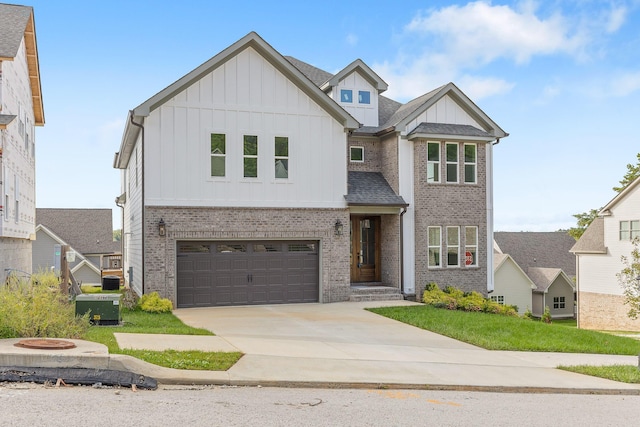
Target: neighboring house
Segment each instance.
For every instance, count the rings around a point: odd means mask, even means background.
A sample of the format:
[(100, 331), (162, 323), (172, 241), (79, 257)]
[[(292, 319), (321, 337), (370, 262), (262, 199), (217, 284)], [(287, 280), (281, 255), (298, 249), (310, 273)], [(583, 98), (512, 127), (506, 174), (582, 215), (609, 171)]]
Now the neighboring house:
[(110, 269), (112, 260), (119, 263), (121, 250), (120, 242), (113, 242), (112, 209), (60, 209), (38, 208), (36, 212), (36, 239), (33, 245), (33, 253), (32, 268), (34, 272), (48, 270), (56, 265), (56, 244), (61, 246), (68, 245), (76, 254), (75, 261), (69, 263), (70, 269), (77, 281), (86, 284), (101, 284), (102, 269)]
[(630, 256), (633, 249), (632, 239), (640, 237), (640, 178), (637, 178), (599, 211), (599, 217), (593, 221), (572, 249), (577, 258), (578, 327), (586, 329), (636, 331), (640, 331), (640, 320), (632, 320), (627, 315), (629, 308), (624, 302), (623, 289), (616, 276), (624, 267), (620, 257)]
[(514, 305), (518, 307), (518, 314), (523, 315), (529, 309), (533, 314), (532, 295), (532, 291), (536, 289), (536, 286), (529, 277), (508, 254), (494, 253), (494, 292), (490, 294), (490, 299), (501, 304)]
[(562, 269), (556, 268), (529, 267), (527, 271), (527, 274), (536, 286), (532, 296), (532, 314), (537, 317), (541, 317), (548, 306), (552, 318), (571, 318), (575, 317), (575, 286), (572, 279), (565, 274)]
[(0, 4), (0, 257), (1, 263), (0, 280), (4, 280), (6, 275), (12, 270), (19, 270), (25, 273), (31, 273), (32, 241), (35, 237), (35, 133), (34, 126), (44, 126), (44, 118), (33, 8), (7, 4)]
[(559, 268), (572, 280), (576, 274), (576, 257), (570, 251), (576, 241), (566, 232), (559, 231), (557, 232), (494, 232), (494, 239), (499, 251), (503, 253), (511, 255), (525, 273), (531, 267), (552, 268)]
[(139, 294), (157, 291), (179, 307), (343, 301), (353, 299), (359, 291), (372, 292), (362, 298), (375, 298), (375, 291), (391, 290), (396, 297), (420, 295), (428, 281), (486, 293), (493, 288), (492, 213), (492, 145), (508, 135), (451, 82), (404, 104), (382, 96), (388, 84), (359, 59), (334, 75), (280, 53), (252, 32), (130, 111), (114, 166), (121, 170), (121, 194), (116, 201), (123, 209), (123, 260), (128, 284)]

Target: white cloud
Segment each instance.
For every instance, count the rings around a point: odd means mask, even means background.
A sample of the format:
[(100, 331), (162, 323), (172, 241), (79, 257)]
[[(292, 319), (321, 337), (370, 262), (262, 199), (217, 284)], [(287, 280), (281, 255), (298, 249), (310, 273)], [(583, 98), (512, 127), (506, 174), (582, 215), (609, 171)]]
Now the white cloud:
[(640, 90), (640, 70), (635, 72), (629, 72), (616, 76), (611, 82), (611, 94), (615, 96), (623, 97)]
[(347, 44), (352, 47), (356, 46), (357, 45), (359, 40), (357, 35), (351, 33), (347, 35), (346, 40)]
[(607, 33), (612, 33), (618, 30), (624, 23), (626, 19), (628, 11), (626, 7), (622, 6), (621, 7), (613, 8), (610, 13), (605, 28)]

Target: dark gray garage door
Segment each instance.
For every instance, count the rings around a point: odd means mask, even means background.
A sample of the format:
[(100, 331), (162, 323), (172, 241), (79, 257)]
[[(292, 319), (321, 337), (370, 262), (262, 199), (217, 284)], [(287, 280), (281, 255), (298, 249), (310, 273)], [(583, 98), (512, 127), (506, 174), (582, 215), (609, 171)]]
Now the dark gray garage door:
[(319, 266), (318, 243), (314, 241), (263, 241), (247, 242), (243, 241), (203, 242), (184, 241), (177, 244), (177, 304), (179, 308), (217, 306), (271, 304), (319, 302)]

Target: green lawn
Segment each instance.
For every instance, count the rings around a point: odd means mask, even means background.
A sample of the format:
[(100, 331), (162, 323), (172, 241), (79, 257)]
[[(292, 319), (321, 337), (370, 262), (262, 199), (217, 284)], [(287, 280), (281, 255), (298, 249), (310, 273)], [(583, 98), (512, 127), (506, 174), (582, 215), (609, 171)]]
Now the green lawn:
[(638, 355), (640, 351), (640, 341), (629, 338), (593, 331), (577, 329), (566, 322), (548, 324), (538, 321), (483, 313), (456, 311), (436, 308), (426, 305), (418, 306), (392, 307), (370, 309), (372, 312), (490, 350), (590, 353), (630, 355)]
[(180, 335), (213, 335), (209, 330), (194, 328), (186, 325), (171, 313), (149, 313), (138, 310), (134, 311), (123, 309), (122, 313), (123, 321), (123, 326), (92, 326), (84, 338), (87, 340), (101, 343), (107, 346), (111, 354), (126, 354), (160, 366), (179, 369), (202, 370), (228, 370), (243, 354), (235, 352), (230, 353), (220, 352), (180, 351), (171, 350), (161, 351), (120, 349), (113, 334), (118, 333), (173, 334)]

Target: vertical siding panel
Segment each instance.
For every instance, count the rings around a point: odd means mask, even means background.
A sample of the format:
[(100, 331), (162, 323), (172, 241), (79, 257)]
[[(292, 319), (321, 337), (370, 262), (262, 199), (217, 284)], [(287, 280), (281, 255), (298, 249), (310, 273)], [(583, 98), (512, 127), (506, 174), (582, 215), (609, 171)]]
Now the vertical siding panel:
[(199, 97), (200, 101), (203, 105), (212, 106), (213, 102), (213, 73), (210, 73), (202, 78), (199, 84)]
[(156, 197), (163, 199), (172, 199), (175, 195), (173, 189), (173, 164), (174, 166), (173, 157), (177, 149), (174, 137), (174, 128), (175, 124), (174, 111), (174, 107), (161, 107), (161, 127), (160, 132), (161, 158), (158, 164), (161, 168), (159, 179), (160, 186)]
[(238, 103), (237, 94), (237, 62), (236, 58), (231, 58), (225, 63), (224, 68), (224, 89), (225, 97), (223, 102), (228, 105), (234, 105)]
[(250, 91), (252, 74), (251, 69), (251, 63), (248, 50), (245, 50), (236, 57), (237, 65), (236, 73), (237, 77), (236, 87), (237, 97), (237, 104), (242, 105), (251, 105)]

